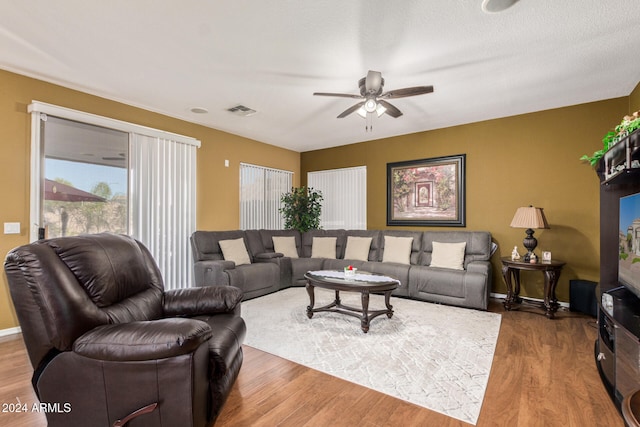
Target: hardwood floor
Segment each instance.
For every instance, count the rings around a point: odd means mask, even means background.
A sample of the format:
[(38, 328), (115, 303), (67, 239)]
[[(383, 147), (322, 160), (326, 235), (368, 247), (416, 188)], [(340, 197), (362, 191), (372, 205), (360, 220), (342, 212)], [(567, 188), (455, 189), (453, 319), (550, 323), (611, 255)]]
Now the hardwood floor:
[[(601, 383), (593, 356), (593, 346), (597, 332), (595, 319), (566, 311), (559, 312), (555, 321), (548, 320), (538, 308), (528, 307), (520, 311), (505, 312), (500, 302), (492, 301), (490, 311), (501, 313), (503, 317), (489, 382), (477, 426), (531, 426), (622, 427), (624, 423)], [(362, 387), (245, 346), (245, 360), (239, 377), (216, 423), (216, 427), (249, 426), (434, 426), (465, 426), (469, 424)], [(18, 398), (29, 405), (36, 401), (30, 382), (31, 370), (21, 337), (17, 335), (0, 339), (0, 403), (16, 403)], [(0, 425), (10, 427), (27, 426), (32, 427), (47, 426), (43, 414), (29, 412), (21, 414), (0, 412)]]

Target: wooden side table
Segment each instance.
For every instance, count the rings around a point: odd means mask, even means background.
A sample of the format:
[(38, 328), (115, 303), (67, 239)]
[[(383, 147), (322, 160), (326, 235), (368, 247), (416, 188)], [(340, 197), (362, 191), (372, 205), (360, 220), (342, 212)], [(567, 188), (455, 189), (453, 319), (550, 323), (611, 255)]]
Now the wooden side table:
[(532, 264), (519, 261), (512, 261), (510, 257), (501, 257), (502, 272), (507, 288), (507, 296), (503, 304), (506, 310), (511, 310), (514, 303), (521, 303), (523, 299), (519, 297), (520, 289), (520, 271), (524, 270), (537, 271), (541, 271), (544, 275), (544, 306), (547, 318), (553, 319), (558, 308), (558, 305), (555, 291), (562, 268), (566, 263), (559, 260), (540, 262)]

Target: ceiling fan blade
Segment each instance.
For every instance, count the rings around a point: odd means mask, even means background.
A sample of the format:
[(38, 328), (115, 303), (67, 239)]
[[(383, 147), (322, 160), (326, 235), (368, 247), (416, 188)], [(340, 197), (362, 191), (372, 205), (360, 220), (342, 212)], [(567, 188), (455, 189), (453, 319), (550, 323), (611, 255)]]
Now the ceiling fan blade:
[(384, 106), (386, 109), (385, 113), (393, 117), (393, 118), (397, 118), (403, 115), (403, 113), (397, 108), (388, 102), (384, 100), (379, 99), (377, 102)]
[(357, 110), (364, 105), (365, 102), (363, 101), (352, 106), (346, 110), (341, 113), (341, 114), (336, 117), (338, 118), (343, 118), (349, 115)]
[(369, 70), (366, 77), (365, 84), (365, 88), (367, 93), (377, 93), (381, 90), (383, 82), (381, 75), (381, 73), (377, 71), (373, 71)]
[(433, 86), (419, 86), (415, 87), (412, 87), (400, 89), (392, 90), (380, 95), (381, 98), (392, 99), (419, 95), (423, 94), (432, 93), (434, 90)]
[(334, 93), (333, 93), (316, 92), (312, 94), (315, 96), (323, 96), (338, 97), (349, 98), (360, 99), (363, 97), (360, 95), (354, 94)]

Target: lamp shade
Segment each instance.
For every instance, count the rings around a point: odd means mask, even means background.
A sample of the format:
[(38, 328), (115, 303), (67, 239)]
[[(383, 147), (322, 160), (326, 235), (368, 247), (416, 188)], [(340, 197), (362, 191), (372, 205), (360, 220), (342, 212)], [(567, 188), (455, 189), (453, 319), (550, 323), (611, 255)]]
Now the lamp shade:
[(550, 229), (542, 208), (530, 206), (528, 207), (522, 207), (518, 208), (511, 222), (510, 226), (515, 228), (538, 229)]

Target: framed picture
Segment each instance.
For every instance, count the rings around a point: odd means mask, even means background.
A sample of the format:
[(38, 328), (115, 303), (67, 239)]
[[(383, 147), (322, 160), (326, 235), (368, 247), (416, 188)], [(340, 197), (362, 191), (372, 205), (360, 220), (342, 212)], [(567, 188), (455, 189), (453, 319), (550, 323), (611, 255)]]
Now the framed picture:
[(387, 225), (444, 226), (466, 226), (465, 207), (465, 154), (458, 155), (392, 163), (387, 163)]
[(551, 256), (551, 252), (549, 251), (543, 251), (542, 256), (543, 263), (544, 262), (551, 262), (552, 258)]

